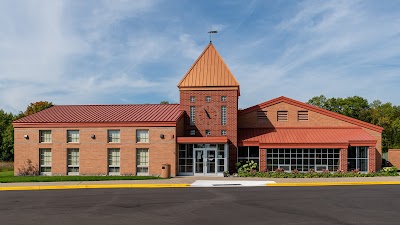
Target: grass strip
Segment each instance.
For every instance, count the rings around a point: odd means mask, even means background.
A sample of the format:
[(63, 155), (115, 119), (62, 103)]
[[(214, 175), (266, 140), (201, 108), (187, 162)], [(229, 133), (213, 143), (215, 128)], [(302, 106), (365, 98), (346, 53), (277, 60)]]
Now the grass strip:
[(12, 170), (10, 174), (10, 172), (0, 172), (0, 183), (6, 183), (29, 182), (51, 182), (74, 181), (97, 181), (118, 180), (142, 180), (163, 179), (158, 177), (152, 176), (17, 176), (13, 177), (13, 173)]

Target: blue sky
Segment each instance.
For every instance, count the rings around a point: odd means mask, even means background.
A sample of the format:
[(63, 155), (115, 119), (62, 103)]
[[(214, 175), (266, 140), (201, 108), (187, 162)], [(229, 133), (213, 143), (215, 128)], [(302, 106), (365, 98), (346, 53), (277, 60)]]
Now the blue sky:
[(213, 43), (241, 85), (239, 107), (244, 108), (282, 95), (305, 102), (312, 97), (323, 94), (328, 97), (344, 97), (358, 95), (371, 101), (376, 99), (400, 105), (400, 1), (290, 1), (174, 1), (170, 0), (100, 1), (15, 1), (0, 1), (0, 108), (14, 113), (25, 109), (30, 102), (45, 100), (58, 104), (105, 104), (158, 103), (162, 101), (179, 102), (179, 93), (176, 85), (209, 42), (208, 30), (219, 30), (213, 38)]

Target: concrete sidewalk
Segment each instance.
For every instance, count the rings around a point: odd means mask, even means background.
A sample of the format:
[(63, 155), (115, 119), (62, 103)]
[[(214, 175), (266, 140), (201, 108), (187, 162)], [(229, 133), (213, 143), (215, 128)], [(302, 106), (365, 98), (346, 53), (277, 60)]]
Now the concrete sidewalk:
[(41, 182), (19, 183), (0, 183), (0, 190), (33, 190), (56, 189), (69, 189), (92, 188), (155, 188), (178, 187), (189, 187), (196, 182), (203, 181), (220, 183), (226, 181), (226, 183), (242, 183), (254, 181), (265, 181), (267, 186), (321, 186), (344, 185), (368, 185), (391, 184), (400, 184), (400, 176), (392, 177), (359, 177), (337, 178), (268, 178), (218, 177), (207, 177), (179, 176), (169, 179), (141, 180), (100, 181), (81, 181), (59, 182)]

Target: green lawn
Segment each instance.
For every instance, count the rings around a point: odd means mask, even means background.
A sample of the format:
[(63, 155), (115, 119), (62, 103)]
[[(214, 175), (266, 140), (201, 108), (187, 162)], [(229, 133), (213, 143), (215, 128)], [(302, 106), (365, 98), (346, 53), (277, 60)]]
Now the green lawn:
[(4, 172), (0, 172), (0, 183), (4, 183), (25, 182), (48, 182), (71, 181), (94, 181), (117, 180), (142, 180), (157, 179), (161, 179), (161, 178), (153, 176), (16, 176), (14, 177), (13, 173), (15, 172), (11, 171), (2, 171)]

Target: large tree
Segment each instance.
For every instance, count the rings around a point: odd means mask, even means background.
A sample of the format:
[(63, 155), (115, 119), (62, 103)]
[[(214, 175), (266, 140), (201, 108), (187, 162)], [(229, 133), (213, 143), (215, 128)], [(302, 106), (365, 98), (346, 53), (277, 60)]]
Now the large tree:
[(31, 104), (27, 106), (27, 108), (24, 113), (25, 116), (27, 116), (38, 112), (51, 107), (54, 105), (52, 102), (42, 101), (38, 101), (40, 102), (30, 103)]
[(14, 143), (13, 128), (12, 123), (13, 117), (12, 113), (7, 113), (2, 110), (0, 110), (0, 160), (5, 161), (9, 161), (13, 159), (13, 141)]
[(12, 161), (14, 156), (14, 129), (12, 123), (12, 121), (35, 113), (53, 106), (53, 102), (42, 101), (37, 102), (29, 104), (25, 111), (15, 115), (11, 113), (7, 113), (0, 109), (0, 161)]

